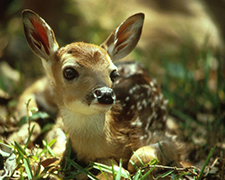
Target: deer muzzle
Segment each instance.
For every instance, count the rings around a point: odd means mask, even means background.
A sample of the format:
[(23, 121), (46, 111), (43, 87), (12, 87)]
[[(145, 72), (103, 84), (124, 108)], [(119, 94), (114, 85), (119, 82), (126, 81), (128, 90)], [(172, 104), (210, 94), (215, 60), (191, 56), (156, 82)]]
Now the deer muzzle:
[(101, 88), (96, 88), (93, 92), (93, 93), (94, 98), (99, 102), (97, 103), (104, 104), (113, 104), (116, 98), (114, 91), (111, 88), (107, 87), (99, 87)]

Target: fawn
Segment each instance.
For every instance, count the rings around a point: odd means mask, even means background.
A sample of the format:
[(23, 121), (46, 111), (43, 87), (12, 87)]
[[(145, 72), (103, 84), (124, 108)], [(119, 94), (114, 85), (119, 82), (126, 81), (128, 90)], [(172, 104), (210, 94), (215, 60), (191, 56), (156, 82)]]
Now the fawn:
[(41, 58), (43, 66), (50, 82), (42, 84), (49, 90), (53, 91), (54, 100), (58, 107), (61, 116), (63, 120), (66, 131), (69, 135), (74, 153), (78, 162), (88, 163), (92, 161), (107, 163), (110, 158), (118, 162), (121, 157), (124, 165), (130, 172), (135, 172), (135, 169), (131, 162), (132, 160), (138, 167), (139, 163), (137, 156), (146, 164), (157, 157), (160, 164), (164, 165), (175, 162), (179, 164), (179, 151), (177, 146), (171, 137), (167, 136), (165, 131), (166, 109), (166, 102), (156, 82), (149, 77), (147, 71), (142, 68), (139, 64), (129, 62), (119, 63), (115, 67), (114, 62), (128, 55), (134, 48), (138, 42), (142, 32), (142, 28), (144, 20), (144, 14), (140, 13), (132, 15), (117, 27), (100, 46), (81, 42), (72, 43), (60, 48), (56, 41), (54, 33), (50, 26), (38, 15), (30, 10), (23, 10), (23, 17), (24, 31), (28, 43), (33, 52)]

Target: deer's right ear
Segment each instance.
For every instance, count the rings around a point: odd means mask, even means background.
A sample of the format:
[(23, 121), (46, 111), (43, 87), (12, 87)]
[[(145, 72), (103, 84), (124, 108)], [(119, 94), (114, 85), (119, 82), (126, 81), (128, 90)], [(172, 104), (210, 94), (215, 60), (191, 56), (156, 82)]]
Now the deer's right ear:
[(37, 14), (30, 10), (25, 10), (22, 12), (23, 20), (24, 30), (27, 41), (30, 47), (35, 54), (41, 58), (46, 60), (47, 61), (52, 57), (59, 48), (58, 44), (56, 41), (54, 33), (50, 26)]

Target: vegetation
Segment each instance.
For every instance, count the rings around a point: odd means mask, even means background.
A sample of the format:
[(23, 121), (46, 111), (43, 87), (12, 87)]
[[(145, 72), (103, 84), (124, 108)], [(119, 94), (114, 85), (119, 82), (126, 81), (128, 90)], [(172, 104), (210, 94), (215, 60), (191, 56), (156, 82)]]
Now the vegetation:
[[(142, 167), (137, 167), (137, 173), (131, 174), (122, 168), (122, 159), (118, 165), (112, 164), (108, 166), (94, 162), (87, 167), (82, 167), (74, 162), (69, 155), (65, 158), (65, 162), (62, 166), (60, 159), (52, 150), (55, 139), (49, 142), (43, 138), (45, 133), (49, 131), (54, 125), (53, 117), (44, 112), (40, 111), (29, 106), (29, 102), (27, 102), (27, 115), (21, 119), (17, 119), (15, 114), (15, 109), (19, 95), (24, 91), (25, 87), (43, 74), (39, 67), (40, 61), (35, 61), (36, 58), (29, 49), (23, 36), (22, 25), (20, 17), (20, 13), (23, 6), (15, 2), (7, 5), (7, 16), (1, 19), (0, 28), (0, 48), (0, 138), (1, 142), (0, 146), (0, 150), (9, 153), (7, 156), (0, 155), (0, 180), (5, 166), (8, 162), (7, 160), (13, 154), (15, 160), (13, 166), (15, 170), (13, 175), (14, 179), (62, 179), (66, 174), (66, 179), (72, 179), (81, 173), (85, 174), (91, 179), (95, 179), (100, 178), (93, 173), (96, 169), (101, 172), (102, 177), (106, 179), (110, 177), (117, 180), (123, 178), (135, 180), (146, 179), (153, 169), (157, 168), (161, 170), (153, 179), (159, 179), (165, 177), (169, 177), (172, 179), (225, 179), (225, 156), (224, 158), (225, 147), (225, 72), (224, 54), (214, 51), (206, 46), (207, 42), (197, 51), (192, 45), (180, 47), (179, 52), (168, 54), (157, 53), (157, 51), (152, 51), (150, 56), (146, 56), (142, 50), (138, 46), (131, 56), (140, 61), (161, 84), (163, 93), (168, 102), (169, 116), (178, 127), (172, 129), (173, 133), (177, 134), (180, 141), (184, 143), (184, 163), (182, 168), (178, 168), (167, 166), (161, 166), (157, 164), (157, 160), (145, 164), (141, 163)], [(82, 13), (77, 10), (72, 13), (72, 9), (67, 6), (64, 13), (69, 16), (70, 21), (75, 18), (77, 24), (68, 25), (62, 17), (58, 20), (60, 27), (56, 27), (60, 44), (66, 44), (71, 39), (80, 40), (83, 36), (85, 41), (93, 42), (100, 44), (102, 39), (107, 35), (106, 30), (101, 28), (98, 22), (89, 26), (83, 21), (79, 21), (78, 16), (85, 17)], [(14, 132), (19, 130), (22, 125), (29, 123), (28, 129), (29, 135), (22, 145), (17, 142), (12, 143), (7, 142), (8, 136)], [(38, 138), (34, 141), (30, 140), (35, 128), (31, 122), (41, 122), (42, 130)], [(162, 69), (159, 73), (156, 69), (155, 64)], [(67, 29), (72, 29), (70, 33), (65, 33)], [(10, 65), (13, 69), (8, 68), (5, 62)], [(70, 144), (68, 144), (67, 151), (71, 149)], [(80, 33), (75, 35), (75, 31)]]

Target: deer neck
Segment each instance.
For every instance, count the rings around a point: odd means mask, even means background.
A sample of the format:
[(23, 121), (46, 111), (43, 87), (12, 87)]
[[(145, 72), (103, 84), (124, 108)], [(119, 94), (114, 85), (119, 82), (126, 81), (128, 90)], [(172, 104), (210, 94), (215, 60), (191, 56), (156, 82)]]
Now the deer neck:
[[(109, 156), (109, 154), (105, 154), (106, 152), (110, 153), (111, 140), (110, 136), (109, 123), (108, 113), (97, 114), (87, 115), (76, 113), (70, 111), (65, 109), (64, 109), (62, 110), (61, 111), (61, 115), (63, 119), (66, 131), (69, 135), (72, 142), (72, 145), (79, 157), (86, 162), (90, 161), (94, 161), (93, 157), (103, 158), (105, 158), (100, 156)], [(89, 156), (86, 155), (89, 154)], [(104, 147), (103, 149), (101, 148)]]
[(66, 130), (70, 135), (71, 136), (89, 137), (96, 136), (100, 136), (105, 134), (105, 132), (107, 129), (106, 124), (107, 126), (107, 115), (106, 113), (92, 114), (87, 114), (89, 115), (77, 113), (69, 111), (69, 110), (64, 109), (62, 110), (61, 111), (61, 115), (63, 119), (65, 126)]

